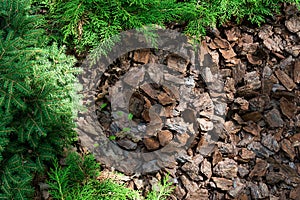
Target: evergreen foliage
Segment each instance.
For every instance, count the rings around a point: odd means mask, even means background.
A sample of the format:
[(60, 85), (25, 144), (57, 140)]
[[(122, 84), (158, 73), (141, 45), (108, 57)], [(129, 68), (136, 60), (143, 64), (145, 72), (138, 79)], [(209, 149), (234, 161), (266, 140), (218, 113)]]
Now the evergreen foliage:
[(59, 166), (57, 162), (53, 162), (55, 163), (54, 167), (49, 174), (49, 179), (48, 183), (50, 187), (50, 193), (54, 199), (67, 200), (112, 200), (110, 199), (119, 200), (124, 200), (137, 199), (139, 195), (138, 192), (127, 188), (124, 185), (116, 183), (112, 180), (108, 179), (101, 181), (96, 180), (96, 178), (100, 173), (100, 167), (92, 155), (87, 155), (82, 158), (76, 152), (71, 152), (68, 156), (66, 160), (66, 167), (63, 168)]
[(283, 3), (295, 3), (299, 8), (300, 4), (300, 0), (206, 0), (200, 1), (194, 0), (190, 0), (189, 3), (192, 3), (196, 9), (194, 14), (189, 17), (187, 26), (185, 29), (185, 33), (191, 36), (198, 36), (205, 35), (206, 29), (208, 27), (213, 27), (224, 24), (228, 21), (234, 21), (240, 23), (243, 21), (248, 21), (255, 25), (259, 25), (264, 22), (267, 16), (271, 16), (279, 12), (281, 8)]
[(190, 36), (195, 36), (197, 40), (206, 33), (206, 27), (213, 27), (224, 23), (229, 20), (234, 20), (239, 23), (243, 20), (247, 20), (254, 24), (260, 25), (268, 15), (272, 15), (280, 10), (282, 3), (295, 3), (299, 6), (300, 0), (200, 0), (187, 0), (183, 1), (169, 0), (95, 0), (45, 0), (41, 3), (34, 0), (40, 6), (48, 9), (48, 13), (47, 17), (51, 26), (47, 27), (51, 36), (60, 44), (67, 44), (70, 49), (74, 49), (77, 53), (97, 47), (100, 45), (108, 46), (114, 42), (110, 38), (124, 30), (140, 28), (154, 24), (159, 25), (163, 27), (170, 23), (174, 23), (181, 24), (184, 28), (184, 32)]
[(108, 40), (111, 36), (115, 35), (124, 30), (139, 28), (145, 25), (156, 24), (163, 26), (164, 23), (174, 20), (179, 20), (183, 13), (187, 15), (192, 8), (188, 8), (182, 3), (178, 4), (173, 0), (166, 0), (162, 1), (158, 0), (113, 0), (109, 1), (105, 0), (68, 0), (49, 0), (45, 6), (49, 6), (50, 11), (48, 17), (51, 24), (51, 33), (57, 41), (67, 44), (75, 48), (79, 52), (88, 47), (96, 47), (102, 42)]
[(152, 188), (152, 189), (147, 196), (146, 200), (166, 200), (168, 196), (172, 193), (175, 188), (175, 187), (171, 186), (174, 184), (171, 182), (169, 182), (169, 176), (166, 176), (162, 181), (162, 183), (159, 183), (156, 187)]
[(0, 5), (0, 117), (0, 199), (31, 199), (34, 191), (31, 183), (36, 173), (41, 173), (44, 169), (44, 165), (58, 154), (69, 140), (75, 137), (73, 118), (75, 113), (76, 92), (73, 85), (76, 81), (74, 74), (80, 72), (76, 69), (72, 68), (75, 60), (71, 57), (67, 57), (64, 53), (65, 49), (61, 48), (59, 49), (55, 44), (48, 46), (47, 38), (43, 30), (38, 27), (44, 23), (42, 18), (31, 13), (30, 1), (26, 0), (1, 0)]
[(173, 192), (174, 188), (168, 177), (163, 178), (162, 182), (155, 185), (144, 199), (138, 192), (125, 187), (123, 184), (116, 183), (113, 179), (96, 180), (96, 177), (101, 174), (100, 167), (92, 155), (86, 155), (82, 158), (77, 152), (70, 152), (66, 159), (66, 166), (64, 167), (59, 166), (57, 161), (54, 162), (54, 167), (50, 170), (48, 183), (50, 188), (49, 192), (54, 199), (65, 200), (112, 200), (133, 200), (137, 199), (156, 200), (166, 200), (169, 195)]
[[(0, 0), (0, 7), (0, 154), (0, 199), (32, 199), (34, 190), (32, 180), (36, 174), (43, 173), (45, 165), (51, 163), (62, 151), (63, 147), (76, 137), (73, 120), (76, 112), (78, 99), (75, 73), (80, 71), (72, 67), (76, 59), (65, 55), (64, 45), (78, 53), (100, 46), (106, 47), (112, 45), (117, 40), (113, 36), (124, 30), (140, 28), (154, 24), (164, 27), (171, 23), (178, 24), (183, 27), (185, 33), (197, 39), (204, 35), (207, 27), (219, 25), (229, 20), (234, 20), (239, 23), (244, 20), (260, 25), (268, 15), (272, 15), (280, 10), (282, 3), (295, 3), (299, 6), (300, 0), (185, 0), (181, 1), (170, 0), (36, 0)], [(50, 174), (50, 181), (51, 193), (55, 199), (131, 199), (137, 198), (137, 193), (117, 184), (110, 180), (99, 183), (95, 178), (99, 172), (99, 165), (95, 162), (93, 157), (88, 156), (83, 159), (71, 153), (67, 159), (67, 168), (60, 168), (56, 162)], [(158, 190), (151, 191), (146, 199), (162, 199), (172, 192), (171, 184), (164, 179)], [(46, 21), (39, 13), (45, 13)]]

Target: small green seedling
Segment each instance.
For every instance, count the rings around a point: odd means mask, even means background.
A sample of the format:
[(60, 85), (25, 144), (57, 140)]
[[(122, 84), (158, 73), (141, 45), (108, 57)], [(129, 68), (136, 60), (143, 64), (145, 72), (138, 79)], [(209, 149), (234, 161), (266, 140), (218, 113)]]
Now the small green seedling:
[(115, 135), (111, 135), (110, 137), (109, 135), (109, 140), (112, 140), (110, 141), (116, 140), (116, 136)]
[(100, 110), (102, 110), (107, 107), (107, 103), (102, 103), (100, 106)]
[(132, 120), (133, 119), (133, 115), (134, 114), (130, 113), (128, 115), (128, 120)]
[(97, 143), (96, 143), (92, 146), (97, 147), (101, 146)]
[(122, 132), (127, 132), (131, 130), (131, 128), (127, 127), (126, 127), (122, 129)]

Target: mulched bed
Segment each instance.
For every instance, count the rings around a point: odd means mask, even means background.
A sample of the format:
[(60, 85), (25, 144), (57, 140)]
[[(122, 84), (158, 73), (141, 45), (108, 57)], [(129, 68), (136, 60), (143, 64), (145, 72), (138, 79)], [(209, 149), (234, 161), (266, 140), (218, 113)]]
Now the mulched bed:
[[(299, 199), (300, 185), (300, 168), (299, 157), (300, 135), (300, 64), (299, 55), (300, 19), (298, 11), (292, 6), (285, 6), (284, 15), (278, 15), (268, 19), (266, 23), (260, 27), (238, 26), (234, 24), (227, 24), (219, 29), (215, 29), (204, 39), (207, 50), (217, 64), (223, 77), (227, 102), (227, 111), (225, 123), (225, 132), (219, 139), (215, 147), (207, 152), (200, 152), (194, 147), (206, 145), (198, 136), (187, 151), (187, 158), (177, 162), (176, 166), (162, 170), (157, 173), (137, 176), (124, 176), (129, 187), (141, 190), (145, 193), (168, 172), (177, 187), (170, 199), (281, 199)], [(164, 116), (172, 117), (167, 108), (178, 106), (177, 95), (158, 85), (145, 85), (138, 89), (132, 97), (131, 105), (136, 105), (131, 111), (133, 115), (133, 120), (140, 120), (139, 123), (149, 123), (149, 106), (159, 103), (165, 108)], [(135, 141), (131, 138), (125, 138), (117, 134), (116, 143), (125, 149), (146, 152), (156, 150), (167, 144), (177, 132), (167, 127), (159, 127), (163, 130), (146, 141)], [(123, 58), (123, 64), (117, 67), (124, 66), (124, 62), (128, 60), (126, 69), (135, 65), (149, 63), (149, 56), (169, 66), (180, 60), (168, 62), (168, 52), (159, 53), (148, 49), (141, 52), (131, 52)], [(109, 105), (106, 114), (99, 114), (99, 121), (107, 130), (108, 137), (114, 134), (110, 130), (111, 125), (109, 119)], [(207, 91), (201, 82), (196, 88), (202, 92)], [(105, 81), (99, 87), (100, 95), (105, 87)], [(119, 70), (119, 76), (124, 75), (125, 71)], [(103, 98), (99, 98), (99, 107), (103, 102)]]
[[(146, 49), (130, 52), (109, 67), (101, 78), (101, 82), (98, 88), (98, 92), (96, 103), (96, 112), (99, 121), (108, 139), (112, 139), (119, 147), (126, 150), (145, 153), (157, 150), (162, 148), (169, 144), (172, 140), (181, 139), (180, 137), (188, 125), (188, 111), (183, 118), (187, 120), (181, 120), (181, 113), (187, 108), (186, 103), (190, 103), (195, 111), (210, 112), (205, 107), (213, 104), (207, 92), (207, 89), (202, 78), (194, 80), (189, 71), (190, 62), (171, 52), (153, 49)], [(123, 121), (114, 122), (112, 115), (111, 104), (108, 94), (116, 99), (122, 99), (122, 89), (114, 86), (117, 81), (121, 87), (129, 87), (134, 90), (128, 102), (129, 106), (129, 115), (124, 117)], [(167, 65), (172, 74), (167, 74), (172, 80), (172, 85), (157, 84), (155, 80), (159, 80), (163, 73), (152, 73), (144, 72), (156, 69), (158, 64)], [(190, 89), (185, 84), (192, 86), (194, 94), (193, 97), (180, 98), (179, 95)], [(212, 122), (207, 121), (202, 118), (198, 119), (203, 121), (202, 126), (212, 126)], [(122, 129), (117, 125), (121, 123), (129, 125)], [(151, 62), (153, 66), (149, 65), (145, 69), (140, 66)], [(119, 108), (117, 115), (123, 115)], [(136, 130), (129, 128), (135, 124)], [(137, 81), (139, 83), (139, 87), (134, 86)], [(141, 131), (145, 134), (140, 135)], [(128, 73), (122, 78), (126, 72)], [(201, 99), (202, 103), (200, 103), (199, 99)], [(117, 104), (121, 103), (118, 100)], [(176, 80), (178, 81), (176, 86)], [(210, 102), (205, 104), (204, 102)]]
[[(300, 14), (295, 7), (286, 5), (282, 15), (276, 15), (268, 19), (260, 28), (229, 23), (218, 29), (211, 30), (203, 43), (214, 62), (218, 64), (218, 70), (222, 74), (227, 105), (224, 130), (214, 148), (207, 148), (205, 152), (198, 149), (208, 144), (203, 139), (203, 133), (209, 130), (211, 125), (209, 120), (197, 119), (200, 127), (199, 133), (186, 152), (184, 159), (178, 159), (175, 165), (157, 172), (144, 175), (137, 174), (133, 175), (115, 176), (113, 178), (126, 184), (132, 188), (141, 190), (144, 195), (168, 173), (176, 187), (174, 192), (169, 199), (186, 199), (190, 200), (209, 199), (270, 199), (274, 200), (299, 199), (300, 189), (300, 89), (300, 61), (299, 57), (300, 49)], [(162, 148), (173, 140), (180, 131), (168, 126), (162, 127), (160, 123), (151, 123), (152, 119), (172, 119), (179, 117), (172, 111), (180, 106), (176, 91), (160, 85), (146, 84), (138, 88), (131, 97), (129, 122), (140, 124), (147, 124), (154, 129), (160, 130), (151, 136), (152, 129), (148, 130), (146, 139), (131, 137), (125, 134), (126, 130), (119, 129), (112, 123), (110, 103), (106, 97), (109, 88), (113, 86), (119, 79), (131, 69), (144, 64), (153, 62), (173, 66), (174, 71), (180, 65), (184, 66), (182, 79), (189, 80), (189, 62), (168, 52), (151, 49), (145, 49), (141, 51), (130, 52), (122, 57), (110, 67), (103, 77), (98, 88), (98, 95), (96, 103), (99, 107), (96, 111), (100, 125), (104, 127), (105, 133), (115, 144), (128, 151), (145, 152), (151, 152)], [(206, 95), (208, 91), (203, 81), (199, 78), (192, 80), (194, 87), (205, 101), (211, 101), (210, 97)], [(162, 109), (161, 116), (151, 116), (150, 107), (156, 104), (163, 105), (157, 109)], [(110, 177), (110, 169), (106, 168), (101, 176)]]

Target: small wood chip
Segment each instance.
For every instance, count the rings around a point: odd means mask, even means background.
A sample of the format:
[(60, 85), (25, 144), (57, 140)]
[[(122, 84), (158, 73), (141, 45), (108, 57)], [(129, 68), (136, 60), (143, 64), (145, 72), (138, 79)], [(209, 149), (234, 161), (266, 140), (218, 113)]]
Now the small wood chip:
[(212, 177), (212, 179), (216, 184), (217, 188), (222, 189), (220, 190), (224, 190), (226, 191), (232, 189), (233, 185), (233, 181), (228, 179), (222, 178)]
[(241, 36), (241, 32), (238, 27), (235, 27), (229, 30), (225, 30), (225, 33), (227, 37), (228, 41), (237, 41)]
[(247, 58), (250, 63), (254, 65), (261, 65), (262, 64), (262, 60), (259, 60), (261, 59), (251, 54), (247, 54)]
[(230, 59), (236, 56), (236, 54), (232, 48), (231, 48), (227, 50), (225, 50), (219, 49), (219, 50), (224, 58), (224, 59), (228, 60), (226, 59)]
[(297, 108), (295, 104), (291, 101), (287, 100), (286, 98), (282, 97), (280, 100), (280, 107), (283, 114), (290, 119), (294, 117), (292, 116), (295, 116), (296, 108)]
[(299, 17), (296, 15), (294, 16), (285, 22), (285, 24), (288, 30), (294, 33), (296, 33), (300, 31), (300, 17)]
[(269, 124), (271, 128), (274, 128), (283, 127), (284, 123), (284, 122), (281, 117), (280, 112), (276, 109), (274, 108), (265, 115), (266, 120), (268, 124)]
[(294, 65), (294, 82), (299, 83), (300, 83), (300, 60), (297, 60)]
[(296, 155), (295, 150), (294, 152), (294, 148), (292, 144), (289, 140), (285, 139), (283, 140), (282, 140), (280, 144), (281, 144), (281, 147), (284, 152), (286, 152), (286, 153), (291, 160), (293, 161)]
[(243, 127), (243, 130), (249, 133), (250, 133), (255, 136), (259, 136), (262, 129), (255, 123), (249, 123), (247, 126)]
[(133, 60), (136, 62), (143, 63), (144, 63), (144, 64), (149, 62), (150, 53), (150, 49), (145, 49), (147, 50), (137, 50), (134, 54)]
[(167, 94), (163, 92), (162, 92), (158, 95), (158, 99), (161, 104), (164, 105), (175, 103), (175, 99), (172, 98)]
[(242, 118), (246, 121), (250, 121), (257, 122), (263, 118), (261, 117), (263, 117), (261, 113), (257, 111), (253, 111), (255, 112), (248, 113), (242, 116)]
[(255, 177), (260, 177), (265, 176), (266, 172), (268, 168), (268, 163), (264, 160), (257, 158), (256, 160), (256, 164), (253, 169), (249, 175), (250, 178)]
[(300, 189), (300, 185), (299, 185), (291, 191), (289, 196), (291, 200), (292, 199), (295, 200), (299, 199)]
[(224, 39), (220, 38), (215, 38), (213, 41), (218, 48), (225, 49), (229, 49), (230, 47), (230, 45), (228, 41)]
[(280, 81), (286, 88), (288, 91), (292, 91), (296, 86), (296, 85), (290, 77), (283, 71), (279, 69), (276, 71), (275, 72), (275, 73), (277, 77)]

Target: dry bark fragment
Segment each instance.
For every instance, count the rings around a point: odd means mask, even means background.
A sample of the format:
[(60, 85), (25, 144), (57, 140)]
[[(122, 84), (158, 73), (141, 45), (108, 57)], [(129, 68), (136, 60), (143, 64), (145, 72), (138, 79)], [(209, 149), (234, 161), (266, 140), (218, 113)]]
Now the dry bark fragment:
[(232, 121), (226, 121), (224, 125), (225, 126), (225, 130), (230, 134), (234, 134), (238, 133), (241, 129), (242, 126), (238, 125), (234, 125), (236, 124)]
[(232, 29), (226, 30), (225, 29), (225, 33), (227, 37), (228, 41), (233, 41), (233, 42), (238, 40), (241, 36), (241, 32), (239, 28), (237, 27), (233, 27)]
[(232, 70), (230, 69), (221, 69), (221, 71), (220, 72), (223, 78), (231, 77), (232, 73)]
[(186, 193), (185, 189), (180, 186), (182, 185), (176, 185), (176, 187), (174, 191), (174, 196), (175, 194), (178, 199), (183, 199), (185, 197)]
[[(250, 44), (244, 43), (243, 45), (242, 54), (249, 55), (247, 54), (251, 55), (255, 53), (255, 55), (258, 55), (256, 52), (259, 45), (259, 43), (248, 43)], [(254, 56), (258, 58), (256, 59), (260, 59), (256, 56)]]
[(287, 139), (283, 139), (285, 140), (282, 140), (280, 144), (281, 144), (281, 149), (289, 156), (292, 161), (293, 161), (296, 155), (294, 148), (294, 147), (291, 142)]
[(263, 39), (264, 40), (268, 38), (272, 35), (273, 35), (272, 27), (273, 28), (271, 25), (265, 25), (261, 27), (259, 32), (258, 34), (259, 38)]
[(300, 133), (297, 133), (290, 138), (292, 142), (293, 141), (300, 141)]
[(297, 60), (294, 65), (294, 82), (299, 83), (300, 83), (300, 60)]
[(239, 165), (238, 170), (238, 175), (242, 178), (246, 177), (245, 176), (249, 174), (249, 171), (246, 167)]
[(236, 93), (235, 84), (235, 79), (231, 78), (227, 78), (224, 86), (224, 92), (228, 93), (226, 95), (229, 101), (233, 101), (234, 99), (234, 93)]
[(210, 121), (210, 120), (203, 118), (198, 118), (197, 121), (200, 126), (200, 129), (203, 131), (209, 131), (213, 129), (213, 122)]
[(254, 65), (261, 65), (262, 64), (262, 60), (258, 57), (255, 56), (251, 54), (247, 54), (247, 58), (250, 63)]
[(279, 64), (277, 64), (273, 67), (281, 69), (284, 70), (282, 69), (287, 69), (291, 68), (294, 63), (294, 60), (292, 56), (288, 56), (287, 58), (283, 57)]
[(296, 117), (296, 121), (295, 125), (296, 127), (300, 127), (300, 115), (299, 113)]
[(228, 41), (224, 39), (220, 38), (216, 38), (213, 40), (214, 44), (218, 47), (217, 48), (225, 49), (229, 49), (230, 47), (230, 45)]
[(244, 79), (246, 83), (249, 87), (251, 89), (255, 90), (260, 88), (261, 86), (260, 75), (257, 71), (254, 71), (246, 73)]
[(149, 110), (144, 110), (142, 113), (142, 117), (146, 122), (150, 122), (151, 120), (149, 114)]
[(266, 176), (266, 180), (268, 184), (273, 185), (274, 185), (282, 181), (286, 178), (282, 173), (276, 172), (269, 172)]
[(297, 108), (295, 104), (291, 101), (287, 100), (286, 98), (282, 97), (280, 100), (280, 107), (283, 114), (290, 119), (294, 117), (295, 116), (296, 108)]
[(248, 123), (248, 125), (243, 127), (243, 130), (249, 133), (250, 133), (255, 136), (260, 136), (261, 129), (260, 126), (255, 123), (250, 123), (252, 122)]
[(199, 176), (198, 172), (199, 174), (199, 166), (194, 163), (188, 162), (187, 162), (181, 167), (183, 171), (185, 171), (190, 178), (195, 181), (199, 181), (204, 179), (200, 176)]
[(236, 197), (238, 197), (242, 192), (245, 186), (238, 178), (237, 181), (236, 180), (235, 185), (233, 189), (229, 191), (228, 190), (228, 194), (232, 197), (236, 199)]
[(159, 94), (159, 91), (153, 88), (151, 84), (145, 84), (139, 87), (149, 96), (154, 99), (158, 99), (157, 98)]
[(124, 82), (133, 87), (135, 87), (141, 83), (144, 79), (145, 71), (144, 69), (137, 68), (133, 68), (125, 75), (124, 80)]
[(205, 158), (201, 164), (201, 165), (200, 169), (201, 173), (205, 175), (207, 179), (210, 179), (212, 175), (212, 167), (210, 162), (206, 159)]
[(185, 74), (186, 68), (188, 64), (187, 60), (184, 59), (178, 56), (174, 55), (167, 57), (167, 63), (168, 67), (169, 67), (184, 74)]
[(216, 149), (216, 150), (213, 154), (213, 158), (212, 165), (214, 166), (221, 161), (222, 161), (223, 157), (222, 159), (222, 155), (218, 149)]
[(215, 175), (227, 178), (233, 178), (237, 176), (238, 167), (237, 163), (233, 160), (228, 158), (223, 159), (225, 160), (219, 162), (213, 169), (213, 172)]
[(270, 95), (271, 92), (273, 87), (273, 82), (269, 79), (263, 79), (262, 82), (262, 88), (263, 94)]
[(218, 48), (214, 42), (212, 41), (207, 44), (210, 49), (215, 50)]
[(158, 141), (156, 139), (152, 138), (145, 138), (143, 141), (146, 147), (149, 151), (153, 151), (158, 149), (160, 145)]
[(234, 57), (229, 60), (225, 60), (226, 64), (226, 66), (228, 66), (232, 67), (238, 65), (241, 61), (241, 60), (235, 57)]
[(143, 63), (145, 64), (149, 62), (150, 54), (150, 50), (148, 49), (144, 50), (136, 50), (134, 53), (133, 60), (136, 62)]
[(130, 99), (129, 102), (129, 109), (130, 113), (132, 113), (135, 117), (140, 118), (143, 111), (145, 102), (143, 96), (138, 93), (133, 93), (133, 94)]
[(243, 33), (242, 36), (239, 41), (238, 46), (240, 46), (240, 47), (245, 45), (246, 43), (246, 45), (249, 44), (253, 43), (253, 36), (249, 34), (245, 33)]
[(210, 56), (212, 57), (212, 61), (215, 63), (219, 63), (219, 60), (220, 56), (217, 50), (213, 50), (215, 51), (209, 51)]
[(269, 165), (268, 164), (266, 161), (258, 158), (256, 160), (256, 164), (253, 169), (250, 173), (249, 176), (250, 178), (255, 177), (260, 177), (265, 176), (267, 170)]
[(270, 97), (267, 95), (261, 95), (257, 97), (255, 97), (249, 100), (250, 106), (251, 108), (262, 112), (270, 106)]
[(168, 130), (161, 130), (158, 134), (158, 138), (161, 146), (165, 146), (171, 142), (173, 138), (173, 134)]
[(291, 141), (293, 146), (295, 147), (299, 147), (300, 145), (300, 133), (298, 133), (294, 135), (290, 138), (290, 142)]
[(299, 199), (300, 189), (300, 183), (298, 186), (291, 191), (289, 197), (294, 200), (298, 200)]
[(293, 17), (286, 21), (285, 24), (288, 30), (292, 32), (292, 33), (296, 33), (300, 31), (300, 17), (296, 16), (293, 16)]
[(242, 118), (246, 121), (250, 121), (257, 122), (263, 118), (261, 117), (263, 117), (261, 113), (257, 111), (253, 111), (255, 112), (248, 113), (242, 116)]
[(177, 99), (175, 100), (179, 100), (180, 95), (178, 89), (178, 88), (171, 86), (167, 87), (163, 85), (162, 87), (165, 92), (172, 98)]
[(245, 148), (242, 148), (240, 155), (241, 158), (247, 160), (254, 159), (256, 155), (254, 152), (249, 150)]
[(281, 52), (281, 49), (283, 49), (282, 40), (279, 36), (276, 35), (271, 38), (266, 38), (263, 42), (265, 45), (270, 51)]
[(180, 180), (181, 180), (184, 186), (189, 193), (193, 193), (197, 191), (199, 189), (198, 185), (194, 182), (189, 180), (185, 175), (181, 175), (183, 176), (180, 176)]
[(269, 157), (275, 153), (271, 151), (262, 145), (261, 143), (257, 142), (253, 142), (249, 144), (247, 148), (255, 152), (258, 157), (268, 158)]
[(293, 56), (296, 57), (298, 57), (300, 53), (300, 45), (291, 45), (285, 48), (286, 53), (287, 52)]
[(237, 123), (241, 125), (246, 124), (242, 118), (240, 116), (240, 114), (239, 116), (236, 112), (232, 117), (232, 119), (236, 121)]
[(197, 146), (196, 150), (197, 154), (199, 152), (201, 155), (206, 156), (206, 157), (211, 155), (215, 149), (215, 145), (211, 144), (208, 143), (204, 137), (201, 137), (201, 138)]
[(270, 135), (272, 134), (268, 134), (263, 136), (261, 141), (264, 146), (273, 151), (278, 152), (280, 149), (280, 147), (277, 141), (274, 136)]
[(249, 106), (249, 102), (246, 100), (242, 98), (239, 97), (237, 98), (233, 101), (237, 104), (239, 104), (241, 110), (248, 110)]
[(164, 92), (162, 92), (158, 95), (157, 99), (158, 97), (159, 102), (163, 105), (165, 105), (175, 103), (175, 99), (172, 98)]
[(275, 73), (277, 77), (280, 81), (285, 87), (288, 91), (292, 91), (296, 86), (296, 85), (290, 77), (283, 71), (279, 69), (275, 71)]
[(286, 57), (281, 54), (277, 52), (273, 52), (275, 56), (276, 55), (278, 58), (283, 59)]
[(284, 123), (284, 122), (281, 117), (280, 112), (275, 108), (274, 108), (265, 115), (266, 119), (266, 120), (271, 128), (274, 128), (283, 127)]
[(227, 191), (231, 189), (232, 189), (233, 185), (233, 181), (232, 181), (228, 179), (222, 178), (212, 177), (212, 179), (215, 183), (217, 187), (218, 188), (222, 190)]
[(268, 188), (266, 184), (262, 182), (258, 182), (260, 183), (258, 184), (249, 183), (250, 191), (251, 191), (251, 195), (253, 199), (264, 199), (269, 196), (269, 192)]
[(232, 58), (236, 56), (236, 54), (232, 48), (231, 48), (227, 50), (219, 49), (219, 50), (224, 58), (225, 59), (227, 60)]
[(124, 148), (128, 150), (135, 150), (137, 147), (137, 143), (131, 141), (131, 140), (124, 138), (126, 139), (122, 139), (117, 141), (118, 145), (119, 145)]
[(192, 192), (189, 198), (191, 200), (195, 200), (204, 199), (202, 200), (207, 199), (209, 199), (209, 193), (207, 189), (200, 189), (195, 192), (193, 194)]

